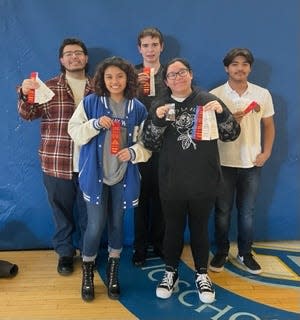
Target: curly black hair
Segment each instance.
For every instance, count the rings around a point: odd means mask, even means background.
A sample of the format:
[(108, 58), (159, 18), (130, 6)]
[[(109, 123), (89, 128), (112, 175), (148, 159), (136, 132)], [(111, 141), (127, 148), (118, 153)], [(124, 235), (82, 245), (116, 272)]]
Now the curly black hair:
[(136, 71), (134, 67), (131, 63), (120, 57), (114, 57), (116, 56), (105, 59), (97, 65), (93, 79), (95, 93), (100, 96), (109, 96), (110, 94), (106, 87), (104, 79), (104, 75), (105, 71), (108, 67), (113, 66), (117, 67), (123, 71), (124, 71), (127, 77), (127, 83), (126, 87), (124, 91), (124, 98), (131, 99), (137, 96), (138, 86), (138, 76)]

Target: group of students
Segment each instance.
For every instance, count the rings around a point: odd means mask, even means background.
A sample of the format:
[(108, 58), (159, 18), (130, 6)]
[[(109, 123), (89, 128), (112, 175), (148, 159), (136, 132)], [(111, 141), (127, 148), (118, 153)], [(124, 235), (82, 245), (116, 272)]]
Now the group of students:
[[(254, 60), (250, 50), (236, 47), (227, 54), (223, 61), (228, 77), (228, 82), (208, 93), (192, 85), (193, 72), (189, 62), (181, 58), (172, 59), (163, 67), (160, 62), (160, 55), (164, 47), (163, 36), (157, 28), (144, 28), (138, 36), (138, 49), (144, 61), (136, 66), (119, 57), (108, 57), (97, 66), (93, 79), (87, 75), (88, 55), (87, 48), (81, 40), (72, 38), (65, 39), (58, 50), (62, 73), (45, 84), (56, 94), (50, 101), (40, 104), (28, 103), (28, 94), (39, 87), (37, 80), (25, 79), (19, 89), (18, 111), (22, 118), (29, 120), (41, 118), (41, 143), (39, 151), (45, 185), (54, 216), (55, 228), (53, 246), (59, 257), (57, 271), (64, 276), (73, 272), (73, 258), (76, 253), (72, 238), (75, 225), (79, 225), (82, 240), (78, 245), (82, 258), (82, 279), (81, 296), (84, 301), (94, 300), (94, 266), (104, 228), (107, 224), (108, 238), (107, 289), (109, 298), (118, 299), (120, 295), (118, 271), (123, 243), (123, 217), (125, 209), (134, 208), (134, 250), (132, 261), (137, 267), (145, 265), (150, 243), (153, 248), (152, 254), (162, 257), (166, 265), (164, 274), (156, 289), (156, 296), (165, 299), (171, 296), (179, 281), (178, 272), (179, 263), (184, 243), (184, 230), (188, 220), (191, 248), (195, 266), (195, 283), (202, 303), (212, 303), (215, 299), (215, 292), (207, 271), (209, 255), (208, 221), (211, 210), (215, 207), (215, 228), (217, 251), (209, 266), (212, 271), (221, 271), (228, 258), (230, 216), (235, 198), (238, 211), (238, 259), (253, 273), (258, 273), (262, 270), (251, 254), (254, 208), (258, 186), (260, 169), (270, 156), (275, 133), (273, 118), (274, 113), (271, 95), (268, 91), (247, 81)], [(151, 68), (155, 94), (149, 94), (145, 87), (149, 80), (149, 75), (145, 68)], [(264, 127), (262, 145), (260, 139), (260, 129), (261, 121)], [(171, 105), (175, 111), (175, 118), (168, 117)], [(73, 220), (74, 206), (77, 210), (79, 219)]]

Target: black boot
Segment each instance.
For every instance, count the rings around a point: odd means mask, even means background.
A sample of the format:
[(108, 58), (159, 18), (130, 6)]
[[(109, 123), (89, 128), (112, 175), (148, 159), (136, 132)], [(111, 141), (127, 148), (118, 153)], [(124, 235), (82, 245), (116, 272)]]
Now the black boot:
[(86, 301), (92, 301), (94, 298), (94, 281), (93, 283), (94, 277), (94, 263), (93, 261), (91, 262), (83, 262), (82, 267), (82, 282), (81, 295), (83, 300)]
[(108, 296), (112, 299), (119, 299), (120, 293), (120, 288), (118, 278), (118, 274), (119, 264), (120, 258), (114, 258), (110, 257), (108, 261), (107, 270), (107, 280)]

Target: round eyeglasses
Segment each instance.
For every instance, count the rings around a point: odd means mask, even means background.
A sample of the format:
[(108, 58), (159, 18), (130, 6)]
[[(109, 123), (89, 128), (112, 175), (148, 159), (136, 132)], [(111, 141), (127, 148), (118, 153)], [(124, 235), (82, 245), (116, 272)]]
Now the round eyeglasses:
[(183, 69), (182, 69), (177, 72), (171, 72), (166, 75), (167, 79), (170, 80), (175, 80), (177, 77), (178, 76), (182, 78), (186, 76), (187, 76), (188, 72), (189, 74), (189, 69), (185, 69), (187, 68)]

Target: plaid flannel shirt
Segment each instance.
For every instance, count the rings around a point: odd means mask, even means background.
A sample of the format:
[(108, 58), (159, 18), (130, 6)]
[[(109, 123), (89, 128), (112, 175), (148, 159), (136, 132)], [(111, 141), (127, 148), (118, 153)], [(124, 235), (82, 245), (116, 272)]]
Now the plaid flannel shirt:
[[(71, 179), (73, 172), (73, 142), (67, 131), (68, 127), (68, 123), (76, 107), (74, 101), (72, 92), (66, 81), (65, 74), (60, 74), (60, 75), (45, 82), (45, 83), (55, 94), (51, 101), (44, 104), (29, 104), (19, 97), (18, 104), (18, 111), (20, 116), (26, 120), (32, 120), (41, 118), (41, 124), (40, 128), (41, 134), (41, 141), (39, 149), (39, 155), (43, 172), (51, 176), (64, 179)], [(84, 96), (92, 93), (91, 79), (88, 78)]]

